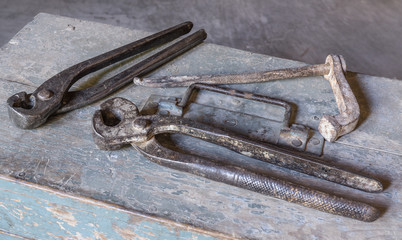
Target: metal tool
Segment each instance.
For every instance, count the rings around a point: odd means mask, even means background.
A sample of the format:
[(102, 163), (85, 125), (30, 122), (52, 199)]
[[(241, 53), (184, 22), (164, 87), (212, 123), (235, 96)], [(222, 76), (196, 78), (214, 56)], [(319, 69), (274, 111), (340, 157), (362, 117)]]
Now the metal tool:
[(138, 77), (133, 80), (136, 85), (152, 87), (181, 87), (188, 86), (194, 83), (215, 84), (239, 84), (265, 82), (273, 80), (312, 76), (317, 76), (324, 75), (324, 78), (328, 80), (334, 93), (338, 108), (340, 114), (333, 116), (325, 115), (321, 118), (318, 129), (324, 138), (329, 142), (333, 142), (341, 136), (346, 134), (354, 130), (359, 119), (360, 111), (358, 103), (345, 77), (346, 68), (346, 64), (342, 56), (336, 55), (329, 55), (326, 59), (326, 64), (313, 65), (296, 68), (289, 68), (270, 71), (251, 73), (220, 75), (183, 76), (160, 77), (154, 78), (142, 78)]
[[(184, 171), (210, 179), (243, 188), (316, 209), (321, 211), (353, 218), (364, 221), (374, 221), (379, 215), (379, 210), (374, 207), (364, 203), (345, 199), (292, 183), (266, 176), (238, 166), (224, 164), (218, 160), (208, 159), (198, 156), (180, 153), (164, 147), (157, 142), (156, 135), (167, 133), (176, 133), (190, 136), (216, 144), (243, 155), (265, 162), (273, 164), (347, 186), (370, 192), (377, 192), (382, 190), (382, 185), (377, 180), (346, 171), (317, 162), (313, 157), (301, 156), (291, 151), (266, 143), (258, 142), (217, 129), (208, 125), (198, 123), (190, 119), (169, 115), (140, 115), (135, 104), (123, 98), (113, 98), (101, 104), (101, 109), (95, 112), (93, 119), (93, 134), (95, 143), (102, 149), (111, 150), (117, 149), (129, 143), (146, 157), (155, 163), (175, 169)], [(265, 102), (265, 97), (243, 92), (220, 88), (213, 86), (198, 84), (190, 88), (178, 107), (184, 108), (194, 88), (200, 88), (260, 101)]]
[[(207, 124), (238, 135), (261, 142), (266, 142), (299, 151), (318, 156), (322, 155), (325, 140), (318, 131), (302, 124), (290, 121), (292, 113), (295, 113), (293, 105), (281, 99), (277, 99), (268, 97), (258, 98), (258, 95), (251, 95), (252, 99), (249, 99), (247, 95), (237, 95), (237, 91), (219, 88), (212, 85), (206, 89), (203, 85), (193, 84), (187, 91), (183, 99), (179, 97), (151, 95), (142, 107), (141, 113), (144, 115), (151, 115), (157, 113), (166, 115), (167, 114), (193, 119), (194, 121)], [(194, 98), (193, 91), (200, 90), (204, 90)], [(192, 96), (190, 101), (186, 99)], [(228, 94), (234, 97), (227, 97)]]
[(77, 64), (57, 74), (45, 82), (32, 93), (20, 92), (10, 97), (7, 101), (9, 115), (12, 121), (19, 127), (28, 129), (37, 127), (46, 122), (47, 118), (52, 115), (73, 110), (94, 102), (114, 92), (132, 81), (135, 76), (142, 76), (154, 70), (158, 67), (202, 42), (206, 38), (206, 34), (204, 30), (200, 30), (157, 53), (122, 72), (108, 79), (101, 83), (83, 90), (77, 91), (68, 91), (74, 83), (84, 76), (127, 58), (169, 42), (189, 32), (193, 25), (191, 22), (185, 22), (181, 24), (110, 51)]

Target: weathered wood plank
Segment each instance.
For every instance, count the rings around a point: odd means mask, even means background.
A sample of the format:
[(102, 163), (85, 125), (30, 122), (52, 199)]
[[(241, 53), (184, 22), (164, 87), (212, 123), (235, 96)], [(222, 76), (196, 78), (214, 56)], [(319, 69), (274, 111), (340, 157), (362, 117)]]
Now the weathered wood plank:
[(0, 230), (6, 226), (8, 232), (19, 233), (15, 236), (9, 235), (10, 239), (15, 239), (19, 236), (31, 239), (117, 239), (212, 239), (230, 239), (227, 236), (217, 233), (202, 231), (193, 227), (162, 219), (142, 215), (138, 213), (126, 211), (110, 205), (88, 199), (76, 197), (68, 196), (62, 193), (20, 181), (16, 181), (12, 179), (0, 177), (0, 190), (2, 194), (0, 201), (0, 210), (2, 217), (0, 220)]
[[(32, 130), (22, 130), (13, 126), (8, 119), (5, 104), (0, 105), (0, 173), (81, 196), (119, 205), (127, 209), (144, 212), (200, 227), (226, 233), (232, 236), (266, 239), (297, 238), (341, 239), (348, 238), (367, 238), (372, 237), (396, 239), (402, 232), (401, 183), (402, 178), (400, 162), (402, 153), (402, 141), (399, 123), (396, 119), (401, 116), (401, 81), (362, 75), (350, 75), (349, 81), (362, 109), (363, 118), (355, 132), (341, 138), (337, 143), (325, 145), (324, 156), (338, 165), (380, 178), (388, 186), (382, 194), (367, 194), (315, 180), (297, 173), (290, 179), (353, 198), (366, 200), (387, 209), (379, 220), (369, 224), (330, 215), (258, 194), (161, 167), (146, 160), (131, 148), (110, 152), (97, 150), (91, 138), (91, 116), (101, 103), (96, 103), (81, 109), (55, 117), (42, 127)], [(75, 63), (146, 35), (144, 32), (44, 14), (40, 14), (11, 40), (0, 52), (0, 101), (4, 103), (11, 94), (21, 91), (32, 91), (49, 77)], [(153, 73), (155, 75), (204, 74), (255, 71), (303, 65), (296, 62), (246, 52), (210, 44), (203, 44)], [(231, 86), (236, 88), (283, 99), (297, 105), (296, 121), (316, 129), (318, 122), (314, 116), (336, 113), (336, 106), (330, 86), (322, 77), (271, 82), (255, 85)], [(113, 95), (125, 97), (142, 106), (150, 94), (181, 96), (185, 89), (152, 89), (130, 86)], [(77, 84), (81, 87), (112, 75), (114, 71), (102, 71), (91, 77), (88, 82)]]

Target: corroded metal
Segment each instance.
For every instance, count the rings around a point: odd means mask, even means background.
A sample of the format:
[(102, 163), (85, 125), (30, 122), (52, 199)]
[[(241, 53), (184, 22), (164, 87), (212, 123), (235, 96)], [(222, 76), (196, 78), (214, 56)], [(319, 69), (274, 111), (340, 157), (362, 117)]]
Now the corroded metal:
[(255, 101), (276, 105), (281, 107), (285, 109), (284, 116), (282, 121), (283, 127), (289, 127), (290, 115), (292, 111), (292, 106), (288, 103), (282, 100), (269, 97), (250, 93), (246, 92), (238, 91), (233, 89), (229, 89), (221, 87), (217, 87), (212, 85), (203, 84), (199, 84), (195, 83), (188, 87), (182, 99), (177, 105), (177, 107), (183, 109), (188, 103), (194, 90), (206, 90), (236, 97), (243, 98)]
[[(291, 114), (293, 111), (292, 104), (280, 99), (257, 95), (220, 87), (202, 84), (194, 84), (187, 90), (182, 98), (163, 96), (151, 95), (145, 104), (142, 108), (141, 112), (146, 115), (156, 114), (154, 113), (175, 115), (192, 119), (198, 122), (207, 124), (257, 141), (268, 142), (319, 156), (322, 155), (323, 146), (325, 141), (318, 131), (312, 129), (304, 125), (295, 123), (290, 124)], [(190, 90), (207, 90), (212, 93), (203, 92), (201, 99), (197, 96), (198, 98), (188, 101), (194, 92)], [(248, 101), (261, 102), (267, 105), (265, 107), (258, 104), (247, 105)], [(217, 94), (215, 93), (234, 96), (235, 98), (226, 98)], [(269, 105), (281, 106), (285, 111), (278, 111), (278, 109)], [(236, 110), (247, 108), (246, 112)], [(262, 106), (261, 110), (255, 106)], [(245, 100), (244, 102), (237, 98), (241, 98)]]
[(330, 55), (326, 59), (326, 64), (330, 66), (330, 71), (323, 76), (329, 81), (335, 97), (339, 112), (339, 114), (334, 116), (326, 115), (322, 117), (318, 128), (320, 132), (327, 141), (333, 142), (339, 137), (348, 133), (354, 130), (358, 122), (360, 115), (360, 109), (356, 99), (346, 79), (344, 74), (346, 71), (346, 64), (342, 56)]
[(32, 93), (21, 92), (13, 95), (7, 101), (9, 115), (12, 121), (20, 128), (35, 128), (46, 122), (47, 118), (54, 114), (70, 111), (92, 103), (112, 93), (131, 82), (134, 77), (146, 74), (200, 43), (206, 38), (206, 34), (204, 30), (200, 30), (144, 60), (124, 71), (108, 79), (101, 83), (86, 89), (79, 91), (68, 91), (74, 83), (84, 76), (127, 58), (169, 42), (189, 32), (193, 25), (190, 21), (178, 25), (108, 52), (77, 64), (57, 74), (45, 82)]
[(195, 83), (214, 84), (237, 84), (256, 83), (277, 80), (313, 76), (321, 76), (329, 73), (330, 69), (330, 64), (321, 64), (319, 65), (314, 65), (295, 68), (288, 68), (262, 72), (258, 72), (234, 74), (201, 75), (166, 76), (160, 77), (136, 77), (133, 82), (137, 85), (151, 87), (185, 87)]
[(178, 87), (189, 86), (194, 83), (215, 84), (235, 84), (254, 83), (293, 78), (323, 75), (330, 83), (339, 109), (339, 114), (334, 116), (326, 115), (322, 117), (318, 128), (323, 137), (329, 142), (333, 142), (341, 136), (346, 134), (354, 130), (359, 119), (360, 113), (360, 109), (356, 99), (345, 77), (346, 68), (346, 64), (342, 56), (336, 55), (329, 55), (326, 60), (326, 64), (313, 65), (296, 68), (289, 68), (270, 71), (250, 73), (219, 75), (182, 76), (177, 76), (150, 78), (146, 78), (136, 77), (133, 82), (137, 85), (152, 87)]
[(261, 143), (232, 134), (182, 117), (165, 115), (140, 115), (136, 106), (131, 102), (122, 98), (114, 98), (103, 103), (100, 110), (95, 113), (93, 119), (93, 134), (95, 142), (100, 148), (110, 150), (117, 149), (127, 144), (131, 144), (140, 152), (150, 160), (165, 166), (236, 186), (316, 209), (321, 211), (353, 218), (363, 221), (373, 221), (379, 217), (379, 210), (374, 207), (364, 203), (345, 199), (292, 183), (255, 173), (245, 168), (224, 164), (218, 160), (211, 160), (198, 156), (180, 153), (166, 148), (158, 143), (155, 136), (166, 133), (177, 133), (190, 136), (216, 144), (243, 155), (330, 181), (370, 192), (377, 192), (382, 190), (382, 185), (377, 180), (346, 171), (317, 162), (314, 158), (303, 156), (267, 143)]

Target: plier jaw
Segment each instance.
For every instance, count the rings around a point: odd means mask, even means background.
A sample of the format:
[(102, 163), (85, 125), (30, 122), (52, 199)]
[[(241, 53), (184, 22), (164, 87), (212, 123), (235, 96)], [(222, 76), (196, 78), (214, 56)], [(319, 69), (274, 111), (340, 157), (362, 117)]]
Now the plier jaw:
[[(54, 111), (51, 111), (54, 105), (50, 105), (45, 102), (39, 101), (37, 96), (35, 93), (29, 94), (25, 92), (21, 92), (11, 96), (7, 101), (7, 105), (9, 117), (15, 125), (21, 128), (26, 129), (30, 129), (35, 128), (45, 123), (47, 119)], [(56, 104), (56, 111), (57, 107), (61, 104)]]
[(147, 126), (145, 125), (141, 128), (135, 127), (136, 119), (140, 117), (136, 105), (124, 98), (113, 98), (100, 105), (100, 109), (95, 112), (92, 119), (92, 124), (94, 141), (100, 149), (107, 150), (115, 150), (120, 148), (133, 142), (143, 142), (147, 141)]

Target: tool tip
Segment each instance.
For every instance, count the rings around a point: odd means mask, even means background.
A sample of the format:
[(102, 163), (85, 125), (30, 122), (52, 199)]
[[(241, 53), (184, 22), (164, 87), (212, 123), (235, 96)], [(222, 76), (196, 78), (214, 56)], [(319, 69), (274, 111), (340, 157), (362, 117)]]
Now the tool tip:
[(190, 31), (193, 27), (193, 23), (191, 21), (187, 21), (181, 24), (185, 25)]
[(381, 192), (383, 191), (383, 187), (382, 183), (376, 180), (374, 181), (373, 182), (371, 188), (371, 192)]
[(372, 206), (367, 206), (365, 209), (364, 213), (361, 220), (365, 222), (372, 222), (379, 218), (381, 213), (381, 211), (379, 209)]
[(203, 29), (201, 29), (196, 32), (200, 34), (203, 36), (203, 40), (205, 40), (207, 38), (207, 34), (205, 30)]

